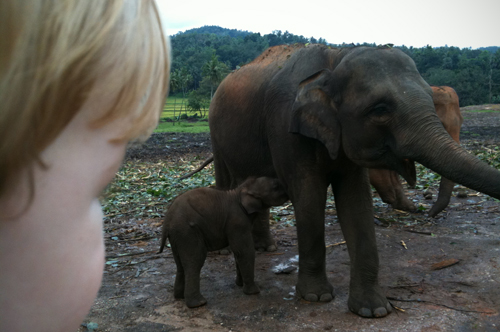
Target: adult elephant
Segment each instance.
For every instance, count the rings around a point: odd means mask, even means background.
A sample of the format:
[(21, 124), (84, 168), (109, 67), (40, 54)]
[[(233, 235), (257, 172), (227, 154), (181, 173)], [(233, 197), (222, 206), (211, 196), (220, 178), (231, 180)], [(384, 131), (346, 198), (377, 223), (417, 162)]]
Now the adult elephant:
[[(463, 122), (463, 118), (460, 111), (458, 96), (453, 88), (446, 86), (432, 86), (433, 96), (433, 101), (437, 114), (445, 129), (456, 142), (460, 143), (459, 138), (461, 126)], [(398, 173), (392, 170), (380, 169), (369, 169), (370, 182), (375, 188), (384, 202), (391, 204), (394, 208), (407, 211), (412, 211), (417, 210), (415, 206), (406, 196), (402, 185), (399, 179)], [(434, 217), (448, 206), (452, 193), (454, 182), (442, 176), (441, 180), (438, 197), (435, 203), (429, 211), (428, 216)], [(415, 183), (409, 183), (411, 187)]]
[[(339, 222), (346, 241), (351, 261), (349, 309), (362, 317), (383, 317), (392, 310), (377, 281), (379, 264), (373, 221), (373, 208), (367, 168), (392, 168), (407, 179), (412, 177), (408, 160), (414, 160), (459, 183), (500, 199), (500, 173), (469, 154), (452, 140), (437, 117), (432, 100), (432, 90), (419, 74), (412, 59), (398, 49), (360, 47), (336, 49), (321, 45), (273, 46), (249, 64), (228, 75), (220, 85), (211, 103), (209, 119), (215, 166), (216, 184), (219, 188), (233, 188), (250, 176), (278, 177), (284, 185), (294, 207), (298, 234), (299, 266), (297, 293), (308, 301), (330, 301), (333, 297), (333, 289), (326, 276), (324, 223), (327, 188), (331, 185), (334, 194)], [(265, 226), (268, 220), (265, 215), (260, 222), (255, 222), (254, 235), (263, 246), (274, 244)]]

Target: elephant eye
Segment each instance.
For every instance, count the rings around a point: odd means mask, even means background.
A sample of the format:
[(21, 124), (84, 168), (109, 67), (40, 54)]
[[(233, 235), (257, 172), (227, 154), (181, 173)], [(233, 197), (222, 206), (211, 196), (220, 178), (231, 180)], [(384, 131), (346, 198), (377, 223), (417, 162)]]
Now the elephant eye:
[(391, 113), (390, 107), (386, 104), (382, 103), (376, 105), (370, 109), (369, 113), (368, 113), (370, 117), (379, 121), (384, 121), (382, 122), (388, 121)]

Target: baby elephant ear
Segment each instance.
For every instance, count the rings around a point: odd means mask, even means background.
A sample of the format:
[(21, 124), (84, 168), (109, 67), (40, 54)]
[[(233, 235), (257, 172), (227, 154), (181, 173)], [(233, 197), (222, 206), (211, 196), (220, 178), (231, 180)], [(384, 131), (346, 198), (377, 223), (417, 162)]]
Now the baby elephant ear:
[(340, 144), (340, 126), (337, 109), (330, 95), (334, 79), (331, 71), (327, 69), (323, 69), (304, 80), (300, 83), (294, 104), (292, 108), (292, 114), (289, 128), (289, 132), (300, 134), (304, 136), (318, 140), (327, 148), (331, 159), (336, 160)]
[(241, 201), (242, 205), (248, 214), (250, 214), (261, 211), (264, 208), (262, 202), (260, 198), (256, 196), (256, 194), (246, 188), (243, 188), (241, 192)]

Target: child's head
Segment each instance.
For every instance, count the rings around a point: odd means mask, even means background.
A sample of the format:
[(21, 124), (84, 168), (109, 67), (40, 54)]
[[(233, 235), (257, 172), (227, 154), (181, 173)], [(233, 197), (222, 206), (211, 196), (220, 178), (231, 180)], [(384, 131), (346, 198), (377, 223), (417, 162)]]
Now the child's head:
[(0, 197), (6, 193), (7, 186), (17, 182), (21, 169), (31, 169), (37, 162), (44, 164), (39, 155), (61, 132), (86, 102), (95, 98), (110, 98), (109, 108), (97, 109), (88, 126), (100, 127), (119, 119), (123, 135), (115, 140), (128, 140), (147, 137), (156, 125), (168, 90), (169, 56), (169, 46), (164, 37), (158, 13), (153, 0), (118, 0), (96, 1), (84, 0), (1, 0), (0, 5), (0, 105)]

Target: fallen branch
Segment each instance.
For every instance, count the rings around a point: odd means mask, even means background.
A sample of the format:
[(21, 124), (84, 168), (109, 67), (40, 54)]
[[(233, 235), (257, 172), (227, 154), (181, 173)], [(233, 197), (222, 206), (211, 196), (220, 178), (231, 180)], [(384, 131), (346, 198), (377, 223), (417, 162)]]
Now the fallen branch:
[(117, 258), (131, 256), (140, 255), (144, 254), (157, 253), (156, 249), (155, 251), (151, 251), (139, 252), (123, 254), (114, 255), (110, 255), (105, 257), (106, 259)]
[(488, 314), (492, 314), (495, 312), (493, 311), (489, 311), (491, 312), (485, 311), (480, 311), (472, 310), (457, 308), (442, 304), (431, 301), (418, 299), (414, 300), (415, 299), (400, 299), (393, 297), (387, 297), (388, 300), (403, 302), (413, 302), (428, 303), (444, 307), (453, 310), (464, 312), (483, 313)]
[(452, 259), (454, 258), (446, 260), (433, 264), (431, 267), (431, 270), (438, 270), (452, 266), (459, 263), (459, 260), (457, 259)]
[(111, 240), (111, 237), (110, 237), (107, 239), (113, 242), (111, 243), (121, 243), (135, 241), (144, 240), (149, 239), (156, 238), (156, 236), (146, 236), (148, 237), (143, 237), (131, 239), (117, 240)]
[[(128, 267), (146, 262), (147, 260), (154, 259), (158, 258), (158, 256), (149, 256), (151, 257), (146, 257), (146, 258), (140, 261), (136, 262), (129, 261), (123, 266), (112, 272), (109, 272), (109, 275), (112, 275)], [(167, 256), (164, 258), (173, 258), (173, 256)]]
[(341, 241), (343, 242), (340, 242), (332, 244), (326, 246), (326, 248), (340, 245), (345, 244), (346, 244), (346, 241)]
[(419, 234), (432, 236), (432, 234), (433, 233), (424, 231), (408, 230), (404, 230), (407, 232), (415, 233)]

